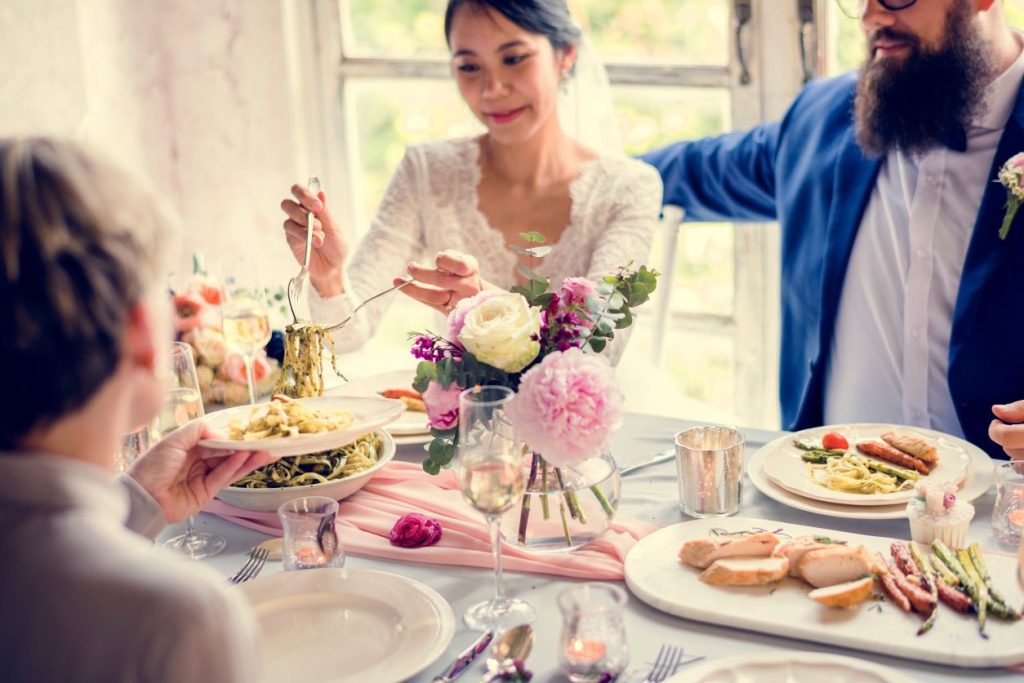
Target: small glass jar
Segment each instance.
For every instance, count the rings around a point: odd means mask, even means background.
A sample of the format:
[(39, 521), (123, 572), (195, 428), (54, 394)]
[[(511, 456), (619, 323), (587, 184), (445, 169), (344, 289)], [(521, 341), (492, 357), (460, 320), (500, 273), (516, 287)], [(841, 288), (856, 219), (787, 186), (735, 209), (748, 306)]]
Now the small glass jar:
[(1024, 487), (1024, 461), (1003, 462), (995, 468), (995, 478), (997, 495), (992, 514), (992, 532), (1002, 544), (1012, 547), (1018, 546), (1024, 534)]
[(338, 509), (338, 502), (330, 498), (313, 496), (295, 499), (282, 504), (278, 511), (284, 534), (282, 556), (282, 562), (284, 571), (323, 568), (339, 568), (344, 566), (345, 556), (335, 525)]
[(562, 590), (558, 597), (558, 604), (564, 620), (558, 650), (559, 660), (563, 671), (572, 683), (596, 683), (602, 680), (613, 680), (624, 671), (629, 661), (629, 654), (623, 620), (623, 608), (626, 602), (626, 596), (623, 590), (615, 586), (601, 583), (585, 583)]

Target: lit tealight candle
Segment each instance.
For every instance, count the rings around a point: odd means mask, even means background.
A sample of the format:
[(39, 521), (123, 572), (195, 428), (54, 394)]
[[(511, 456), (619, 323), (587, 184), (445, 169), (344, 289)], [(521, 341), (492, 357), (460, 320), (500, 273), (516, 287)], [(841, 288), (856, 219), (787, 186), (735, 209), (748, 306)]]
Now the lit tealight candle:
[(567, 651), (567, 659), (571, 665), (589, 665), (596, 664), (602, 661), (606, 653), (607, 649), (604, 643), (599, 641), (574, 638), (570, 642)]
[(322, 565), (326, 563), (327, 559), (323, 551), (313, 545), (304, 545), (295, 549), (296, 564), (303, 567), (314, 567)]
[(1024, 509), (1018, 509), (1011, 512), (1006, 516), (1011, 525), (1019, 531), (1024, 530)]

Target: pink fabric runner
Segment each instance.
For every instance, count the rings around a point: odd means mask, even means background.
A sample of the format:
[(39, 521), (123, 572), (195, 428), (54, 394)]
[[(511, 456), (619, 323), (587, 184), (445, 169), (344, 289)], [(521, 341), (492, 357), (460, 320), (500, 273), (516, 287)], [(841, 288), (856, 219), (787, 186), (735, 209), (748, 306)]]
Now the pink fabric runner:
[[(403, 561), (488, 568), (493, 566), (488, 532), (480, 514), (463, 501), (453, 470), (435, 476), (425, 473), (417, 463), (392, 462), (381, 469), (361, 491), (341, 501), (337, 525), (346, 553)], [(616, 515), (608, 531), (585, 548), (569, 553), (535, 553), (507, 543), (503, 546), (504, 568), (513, 571), (530, 572), (585, 579), (622, 580), (624, 557), (638, 540), (657, 529), (656, 525)], [(408, 549), (392, 546), (388, 539), (389, 532), (399, 517), (412, 511), (437, 519), (443, 526), (443, 536), (438, 544), (424, 548)], [(275, 513), (247, 511), (214, 499), (204, 510), (243, 526), (273, 535), (281, 536), (280, 523)]]

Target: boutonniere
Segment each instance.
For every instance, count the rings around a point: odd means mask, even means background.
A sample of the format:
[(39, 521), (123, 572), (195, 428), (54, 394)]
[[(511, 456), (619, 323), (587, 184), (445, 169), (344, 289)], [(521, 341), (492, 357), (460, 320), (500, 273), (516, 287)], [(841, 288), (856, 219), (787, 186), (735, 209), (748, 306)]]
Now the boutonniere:
[(999, 234), (1000, 240), (1005, 240), (1008, 234), (1014, 218), (1024, 199), (1024, 153), (1018, 153), (1010, 158), (1001, 168), (998, 174), (998, 181), (1007, 189), (1007, 196), (1004, 219)]

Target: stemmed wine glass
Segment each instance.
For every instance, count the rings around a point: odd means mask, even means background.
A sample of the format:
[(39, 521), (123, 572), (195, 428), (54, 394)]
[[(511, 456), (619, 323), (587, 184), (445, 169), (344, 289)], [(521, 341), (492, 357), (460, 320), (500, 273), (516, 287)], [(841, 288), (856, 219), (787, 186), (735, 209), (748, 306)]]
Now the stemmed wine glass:
[[(187, 343), (173, 342), (170, 357), (171, 372), (169, 381), (170, 385), (157, 421), (157, 428), (161, 439), (179, 427), (205, 414), (192, 349)], [(200, 559), (217, 554), (225, 547), (225, 538), (206, 532), (197, 532), (194, 525), (194, 519), (190, 516), (185, 522), (185, 533), (168, 539), (164, 545), (186, 555), (192, 559)]]
[(221, 272), (223, 287), (221, 307), (223, 333), (227, 347), (241, 355), (245, 363), (249, 403), (256, 404), (256, 392), (253, 366), (256, 354), (268, 343), (271, 337), (268, 306), (257, 263), (246, 258), (231, 258), (223, 261)]
[(462, 494), (472, 507), (484, 513), (489, 528), (494, 557), (495, 595), (493, 599), (471, 606), (463, 618), (470, 628), (478, 630), (501, 630), (519, 624), (532, 622), (536, 615), (535, 608), (527, 602), (505, 596), (502, 574), (500, 515), (518, 503), (524, 492), (525, 483), (522, 465), (523, 442), (516, 438), (515, 431), (506, 413), (509, 404), (516, 396), (511, 389), (501, 386), (483, 386), (463, 391), (460, 397), (459, 438), (457, 473)]

